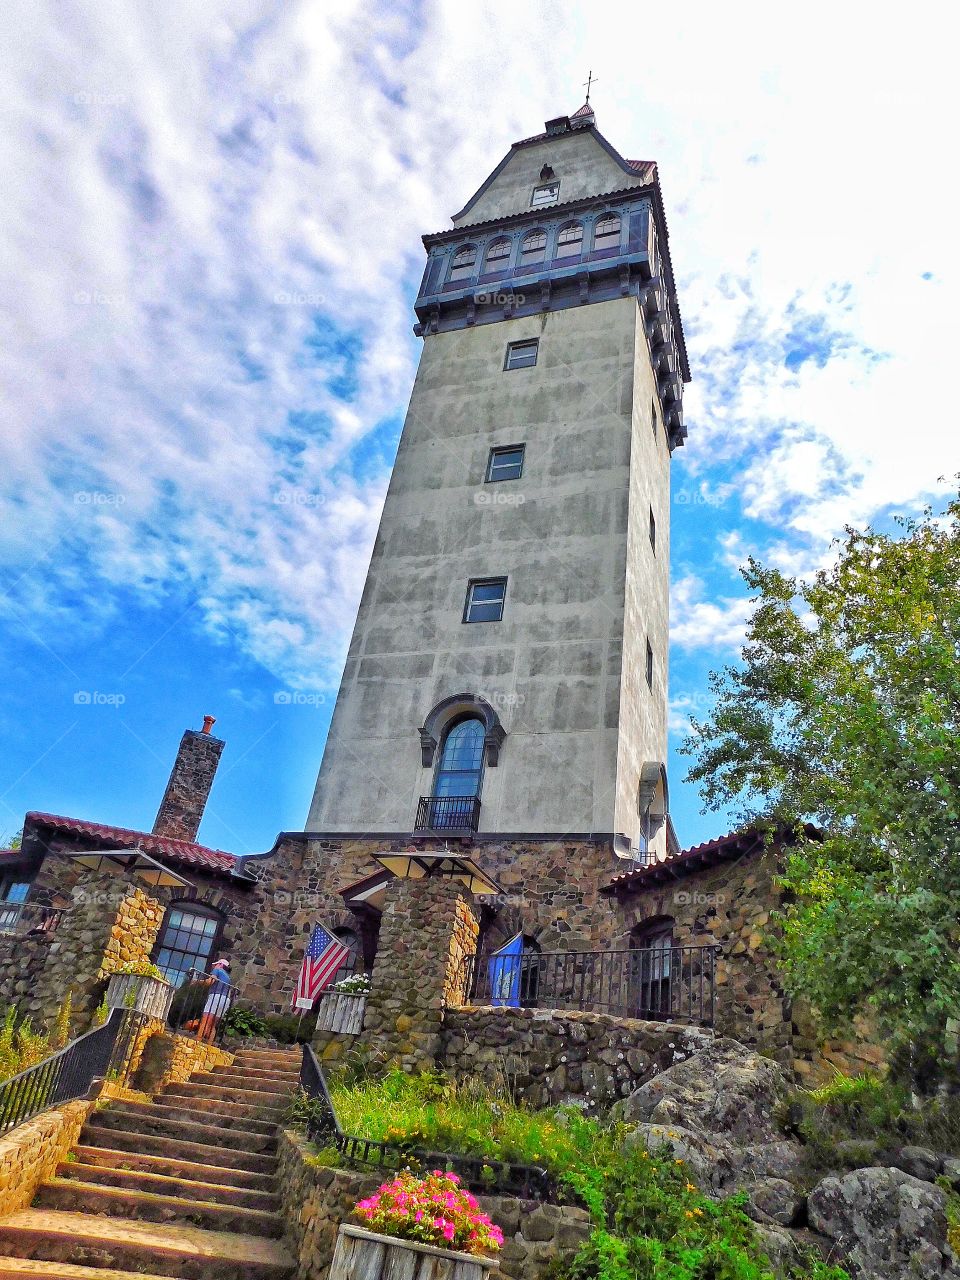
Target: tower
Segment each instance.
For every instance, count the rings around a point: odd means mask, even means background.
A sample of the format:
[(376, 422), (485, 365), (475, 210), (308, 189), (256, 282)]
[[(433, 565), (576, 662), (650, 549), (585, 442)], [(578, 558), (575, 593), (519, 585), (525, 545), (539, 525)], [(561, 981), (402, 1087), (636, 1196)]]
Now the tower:
[(682, 389), (689, 376), (656, 164), (625, 160), (601, 134), (587, 103), (573, 116), (549, 120), (541, 134), (517, 142), (445, 230), (422, 237), (429, 258), (415, 306), (423, 348), (308, 821), (316, 832), (471, 832), (519, 835), (622, 834), (660, 853), (665, 847), (670, 455), (683, 440)]

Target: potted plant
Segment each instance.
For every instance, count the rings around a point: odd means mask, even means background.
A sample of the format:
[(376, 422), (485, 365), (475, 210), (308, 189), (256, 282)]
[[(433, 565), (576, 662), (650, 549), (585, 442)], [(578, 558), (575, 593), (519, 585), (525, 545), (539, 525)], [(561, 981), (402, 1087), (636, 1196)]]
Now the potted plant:
[(460, 1186), (457, 1175), (437, 1170), (419, 1177), (407, 1169), (356, 1205), (354, 1213), (363, 1225), (341, 1224), (328, 1280), (342, 1280), (363, 1275), (364, 1280), (381, 1280), (388, 1275), (407, 1276), (419, 1273), (418, 1259), (407, 1260), (396, 1255), (406, 1253), (429, 1255), (430, 1261), (424, 1260), (432, 1280), (481, 1280), (495, 1263), (488, 1255), (501, 1247), (504, 1234), (479, 1207), (476, 1198)]
[(367, 995), (370, 990), (370, 976), (365, 973), (358, 973), (342, 979), (325, 993), (318, 1008), (316, 1030), (344, 1034), (357, 1034), (362, 1029)]
[(164, 979), (163, 974), (157, 966), (146, 960), (123, 962), (109, 977), (105, 999), (108, 1008), (121, 1008), (143, 1013), (160, 1020), (166, 1020), (174, 994), (174, 987)]

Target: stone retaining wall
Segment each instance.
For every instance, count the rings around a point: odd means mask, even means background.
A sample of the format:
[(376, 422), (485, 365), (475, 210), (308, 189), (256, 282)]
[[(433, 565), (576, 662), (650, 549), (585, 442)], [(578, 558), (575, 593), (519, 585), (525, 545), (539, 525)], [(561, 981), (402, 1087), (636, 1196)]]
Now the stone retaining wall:
[(162, 1029), (162, 1024), (153, 1023), (149, 1034), (131, 1070), (135, 1089), (152, 1095), (158, 1093), (168, 1085), (185, 1081), (195, 1072), (210, 1071), (215, 1067), (231, 1065), (235, 1055), (217, 1046), (197, 1041), (187, 1037), (172, 1034)]
[(0, 1139), (0, 1219), (29, 1205), (33, 1199), (38, 1186), (53, 1175), (57, 1166), (76, 1143), (83, 1125), (96, 1103), (85, 1098), (45, 1112), (14, 1129)]
[(464, 1008), (446, 1010), (439, 1064), (456, 1078), (475, 1075), (491, 1086), (503, 1082), (520, 1098), (537, 1107), (573, 1100), (600, 1109), (628, 1094), (667, 1067), (714, 1042), (711, 1031), (672, 1024), (623, 1019), (604, 1014), (504, 1008)]
[[(325, 1280), (333, 1254), (338, 1227), (347, 1218), (358, 1200), (372, 1193), (386, 1176), (310, 1165), (304, 1160), (310, 1149), (298, 1134), (287, 1130), (280, 1137), (278, 1177), (287, 1236), (297, 1260), (296, 1280)], [(504, 1230), (504, 1245), (498, 1255), (499, 1273), (513, 1280), (536, 1280), (544, 1266), (559, 1255), (571, 1256), (591, 1231), (587, 1213), (579, 1208), (544, 1204), (507, 1197), (480, 1196), (480, 1207)]]

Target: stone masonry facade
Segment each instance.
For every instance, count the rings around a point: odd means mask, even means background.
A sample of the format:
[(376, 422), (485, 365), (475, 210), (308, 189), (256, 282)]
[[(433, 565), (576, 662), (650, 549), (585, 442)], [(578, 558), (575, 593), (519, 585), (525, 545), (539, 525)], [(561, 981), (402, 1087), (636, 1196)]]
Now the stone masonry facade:
[(153, 828), (153, 834), (189, 841), (195, 841), (206, 803), (224, 746), (224, 741), (204, 731), (187, 730), (183, 735), (180, 746)]

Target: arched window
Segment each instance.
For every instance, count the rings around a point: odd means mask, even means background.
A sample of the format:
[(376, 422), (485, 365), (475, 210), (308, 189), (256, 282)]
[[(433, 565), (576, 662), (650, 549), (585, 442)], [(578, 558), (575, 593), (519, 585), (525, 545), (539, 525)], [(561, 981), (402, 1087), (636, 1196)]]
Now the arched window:
[(594, 251), (619, 247), (621, 222), (620, 217), (613, 212), (602, 216), (597, 222), (594, 229), (593, 247)]
[(582, 248), (583, 234), (583, 226), (578, 223), (569, 223), (559, 230), (555, 258), (558, 259), (579, 256)]
[(663, 916), (635, 927), (630, 934), (629, 947), (635, 954), (631, 962), (631, 984), (635, 1016), (643, 1019), (664, 1020), (670, 1018), (673, 996), (672, 971), (680, 956), (675, 956), (674, 921), (671, 917)]
[(523, 267), (541, 262), (545, 259), (546, 233), (542, 230), (536, 230), (527, 234), (521, 243), (520, 262)]
[(476, 245), (466, 245), (457, 250), (452, 260), (449, 277), (450, 280), (467, 279), (473, 274), (477, 253)]
[(161, 970), (166, 979), (178, 987), (185, 981), (190, 970), (206, 971), (220, 937), (222, 922), (220, 914), (211, 908), (190, 902), (171, 904), (167, 909), (154, 952), (154, 962)]
[(482, 782), (485, 728), (482, 720), (468, 716), (457, 721), (446, 731), (435, 779), (434, 796), (456, 796), (474, 798), (479, 796)]
[(508, 266), (511, 253), (511, 241), (507, 238), (502, 238), (492, 241), (486, 251), (484, 267), (484, 272), (487, 273), (502, 270)]

